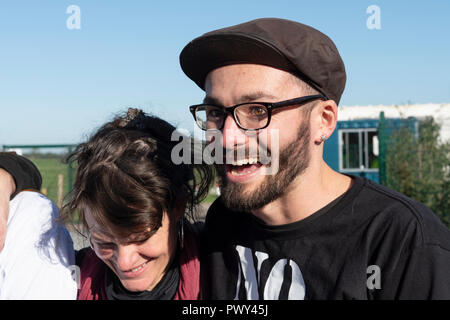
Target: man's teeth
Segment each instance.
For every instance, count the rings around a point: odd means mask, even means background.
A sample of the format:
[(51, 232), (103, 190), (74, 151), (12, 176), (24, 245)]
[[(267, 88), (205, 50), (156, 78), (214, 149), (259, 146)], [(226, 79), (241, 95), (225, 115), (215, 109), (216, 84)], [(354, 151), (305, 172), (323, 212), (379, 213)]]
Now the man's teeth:
[(238, 166), (250, 164), (254, 164), (258, 163), (258, 159), (256, 158), (252, 158), (248, 159), (243, 159), (235, 161), (231, 164), (235, 165), (239, 165)]
[(243, 172), (239, 172), (239, 174), (237, 171), (233, 170), (231, 170), (231, 174), (234, 176), (239, 176), (249, 174), (253, 171), (249, 170)]
[[(241, 166), (250, 164), (250, 165), (259, 163), (257, 158), (249, 158), (247, 159), (243, 159), (237, 160), (232, 163), (234, 167), (238, 166)], [(236, 168), (232, 168), (231, 170), (231, 174), (235, 176), (239, 176), (249, 174), (253, 172), (255, 170), (250, 169), (243, 171), (245, 170), (237, 170)]]

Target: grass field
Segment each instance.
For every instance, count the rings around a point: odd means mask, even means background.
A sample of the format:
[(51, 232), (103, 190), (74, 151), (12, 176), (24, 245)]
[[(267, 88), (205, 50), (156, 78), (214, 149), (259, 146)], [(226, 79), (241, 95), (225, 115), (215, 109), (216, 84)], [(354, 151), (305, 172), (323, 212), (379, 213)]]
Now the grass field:
[[(51, 199), (54, 203), (58, 204), (58, 175), (63, 174), (63, 197), (70, 191), (68, 171), (68, 165), (64, 164), (60, 158), (38, 158), (30, 156), (28, 158), (36, 165), (41, 173), (42, 179), (43, 179), (41, 192), (46, 190), (47, 197)], [(74, 178), (75, 171), (74, 169), (72, 175)]]

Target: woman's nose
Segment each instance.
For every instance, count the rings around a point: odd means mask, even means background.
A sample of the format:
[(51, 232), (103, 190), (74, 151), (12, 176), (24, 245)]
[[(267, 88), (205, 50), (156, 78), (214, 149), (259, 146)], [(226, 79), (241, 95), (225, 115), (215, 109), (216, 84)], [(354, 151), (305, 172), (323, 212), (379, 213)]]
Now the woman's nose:
[(136, 246), (132, 244), (128, 245), (120, 245), (117, 247), (116, 254), (116, 262), (117, 266), (120, 270), (121, 271), (129, 271), (134, 268), (137, 267), (135, 264), (136, 259), (134, 259), (138, 256), (136, 250)]

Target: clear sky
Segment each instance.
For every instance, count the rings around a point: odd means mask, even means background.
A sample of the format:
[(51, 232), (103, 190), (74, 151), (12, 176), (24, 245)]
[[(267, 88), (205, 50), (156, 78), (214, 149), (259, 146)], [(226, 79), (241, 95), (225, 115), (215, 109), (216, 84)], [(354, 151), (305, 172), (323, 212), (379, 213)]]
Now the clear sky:
[[(346, 65), (347, 83), (340, 105), (428, 103), (450, 103), (450, 0), (320, 0), (312, 1), (296, 0), (160, 1), (44, 0), (40, 1), (0, 0), (0, 144), (78, 143), (115, 114), (131, 106), (138, 107), (161, 117), (182, 128), (193, 131), (193, 121), (187, 107), (203, 100), (203, 92), (185, 76), (179, 65), (179, 53), (190, 40), (208, 31), (262, 17), (279, 17), (298, 21), (312, 26), (326, 34), (335, 42)], [(370, 4), (380, 7), (381, 29), (368, 30), (366, 23), (371, 14), (365, 13)], [(65, 12), (71, 4), (80, 7), (80, 29), (67, 29), (66, 22), (71, 15)]]

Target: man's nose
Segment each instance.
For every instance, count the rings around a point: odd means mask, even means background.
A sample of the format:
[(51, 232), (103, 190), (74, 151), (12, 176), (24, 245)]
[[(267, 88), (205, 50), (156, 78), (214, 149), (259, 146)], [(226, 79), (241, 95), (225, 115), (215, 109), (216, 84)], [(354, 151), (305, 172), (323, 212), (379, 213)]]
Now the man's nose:
[(240, 145), (245, 145), (247, 137), (244, 130), (240, 128), (235, 121), (232, 115), (228, 114), (224, 121), (224, 124), (222, 132), (222, 144), (225, 149), (234, 149)]

